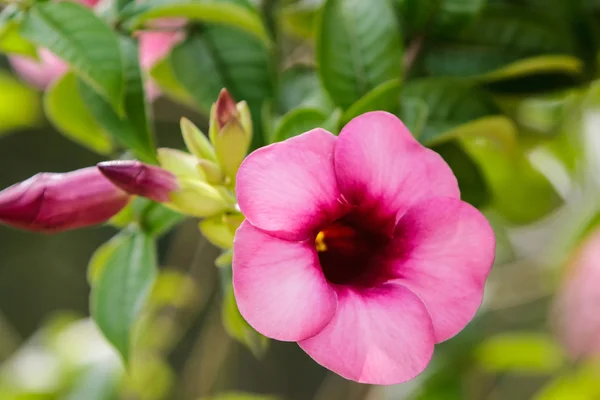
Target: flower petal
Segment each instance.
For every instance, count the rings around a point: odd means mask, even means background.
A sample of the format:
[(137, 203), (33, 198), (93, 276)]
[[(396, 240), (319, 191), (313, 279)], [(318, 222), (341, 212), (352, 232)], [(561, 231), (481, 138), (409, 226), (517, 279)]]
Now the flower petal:
[(469, 204), (453, 198), (432, 198), (424, 201), (414, 206), (401, 217), (396, 228), (395, 246), (400, 258), (394, 264), (395, 273), (400, 276), (403, 284), (414, 292), (423, 300), (433, 320), (436, 342), (442, 342), (457, 334), (474, 316), (482, 301), (484, 285), (494, 261), (495, 249), (495, 239), (494, 234), (488, 222), (480, 212)]
[(233, 257), (233, 283), (235, 296), (240, 312), (250, 325), (265, 336), (284, 341), (298, 341), (318, 333), (331, 319), (336, 309), (336, 294), (329, 286), (321, 270), (314, 246), (305, 242), (290, 242), (273, 237), (252, 226), (248, 221), (244, 221), (235, 234)]
[(251, 153), (242, 164), (238, 172), (236, 190), (241, 211), (253, 225), (278, 237), (292, 240), (302, 240), (316, 234), (315, 230), (326, 221), (331, 221), (337, 218), (341, 205), (338, 201), (339, 193), (334, 173), (332, 160), (336, 137), (324, 129), (315, 129), (290, 139), (264, 147)]
[(410, 380), (423, 371), (430, 361), (434, 346), (433, 330), (430, 317), (422, 301), (408, 289), (396, 283), (387, 283), (375, 288), (359, 291), (348, 288), (338, 288), (338, 310), (330, 323), (319, 333), (313, 337), (299, 342), (300, 346), (318, 363), (344, 377), (361, 383), (378, 384), (396, 384)]
[(376, 210), (372, 218), (374, 223), (386, 224), (386, 228), (392, 229), (396, 215), (401, 214), (413, 204), (428, 197), (443, 196), (459, 198), (460, 194), (457, 181), (450, 168), (438, 154), (420, 145), (397, 117), (387, 112), (378, 111), (366, 113), (353, 119), (342, 129), (335, 148), (334, 166), (340, 190), (346, 199), (352, 204), (368, 210)]
[(571, 359), (580, 361), (589, 358), (600, 359), (600, 313), (598, 313), (598, 304), (600, 304), (600, 291), (598, 283), (600, 279), (600, 231), (595, 231), (586, 238), (569, 261), (567, 270), (561, 286), (556, 295), (552, 311), (554, 324), (557, 335)]

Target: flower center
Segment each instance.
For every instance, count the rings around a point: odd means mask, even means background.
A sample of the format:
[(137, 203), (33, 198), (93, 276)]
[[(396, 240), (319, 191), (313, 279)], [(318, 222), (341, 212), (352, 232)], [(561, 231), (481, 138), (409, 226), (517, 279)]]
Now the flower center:
[(367, 230), (347, 219), (343, 218), (330, 224), (318, 232), (315, 239), (315, 247), (318, 253), (320, 264), (326, 278), (330, 283), (358, 286), (368, 286), (380, 278), (381, 269), (377, 260), (389, 240)]

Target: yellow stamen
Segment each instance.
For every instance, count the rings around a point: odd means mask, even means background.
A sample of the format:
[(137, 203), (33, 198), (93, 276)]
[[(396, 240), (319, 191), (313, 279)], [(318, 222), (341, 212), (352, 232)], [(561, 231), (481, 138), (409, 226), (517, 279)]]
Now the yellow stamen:
[(327, 247), (325, 243), (325, 235), (321, 230), (316, 237), (315, 240), (315, 246), (317, 251), (319, 252), (323, 252), (327, 251)]

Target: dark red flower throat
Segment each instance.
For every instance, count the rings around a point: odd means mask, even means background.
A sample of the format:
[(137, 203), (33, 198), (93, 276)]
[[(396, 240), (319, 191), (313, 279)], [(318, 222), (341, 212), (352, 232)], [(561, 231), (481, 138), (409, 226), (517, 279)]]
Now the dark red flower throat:
[(318, 253), (320, 264), (326, 278), (330, 282), (335, 284), (355, 286), (371, 286), (375, 281), (386, 280), (383, 263), (383, 256), (390, 239), (387, 235), (383, 235), (370, 229), (364, 221), (350, 216), (345, 216), (329, 224), (319, 231), (315, 239), (315, 246)]

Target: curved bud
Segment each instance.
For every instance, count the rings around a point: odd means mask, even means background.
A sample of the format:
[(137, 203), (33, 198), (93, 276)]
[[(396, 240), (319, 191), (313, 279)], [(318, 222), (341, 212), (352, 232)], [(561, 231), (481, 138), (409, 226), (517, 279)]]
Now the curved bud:
[(233, 119), (224, 126), (217, 135), (215, 139), (214, 145), (218, 161), (225, 175), (233, 181), (241, 164), (247, 153), (250, 143), (250, 138), (245, 132), (243, 127), (238, 119)]
[(220, 93), (216, 103), (215, 104), (215, 116), (218, 129), (222, 129), (230, 120), (239, 118), (238, 112), (235, 101), (229, 93), (227, 89), (223, 88)]
[(57, 232), (100, 224), (111, 218), (127, 205), (130, 198), (127, 194), (115, 186), (108, 180), (94, 166), (67, 173), (40, 173), (23, 182), (14, 185), (0, 192), (0, 222), (22, 229), (41, 232)]
[(199, 229), (205, 238), (217, 247), (228, 249), (233, 247), (234, 236), (225, 220), (226, 215), (224, 214), (204, 219), (198, 225)]
[(198, 217), (209, 217), (221, 213), (230, 207), (229, 203), (223, 196), (220, 191), (207, 183), (196, 180), (182, 179), (180, 182), (180, 188), (170, 194), (170, 202), (166, 205), (182, 213)]
[(211, 184), (222, 184), (224, 181), (224, 176), (219, 165), (215, 163), (208, 160), (202, 160), (198, 160), (197, 165), (197, 169), (201, 171), (202, 174), (206, 177), (206, 181)]
[(180, 123), (181, 132), (187, 149), (194, 155), (201, 159), (216, 161), (214, 150), (208, 139), (199, 128), (186, 118), (181, 118)]
[[(159, 148), (157, 151), (157, 157), (161, 167), (172, 173), (178, 177), (185, 177), (206, 180), (204, 172), (198, 169), (197, 166), (199, 159), (193, 155), (179, 150), (167, 148)], [(211, 161), (201, 160), (204, 161), (209, 162)]]
[(241, 101), (236, 105), (239, 115), (239, 119), (241, 124), (244, 129), (244, 131), (248, 137), (248, 143), (250, 143), (252, 138), (252, 123), (251, 114), (248, 105), (246, 101)]
[(217, 160), (225, 175), (233, 182), (241, 163), (245, 157), (249, 148), (252, 137), (252, 129), (251, 116), (246, 102), (236, 103), (226, 89), (222, 89), (216, 102), (211, 109), (211, 114), (209, 132), (210, 139), (214, 147)]
[(158, 202), (168, 202), (170, 198), (169, 194), (178, 188), (177, 179), (171, 172), (159, 167), (146, 164), (136, 160), (113, 161), (103, 162), (96, 165), (104, 176), (110, 180), (115, 185), (128, 193), (145, 197)]

